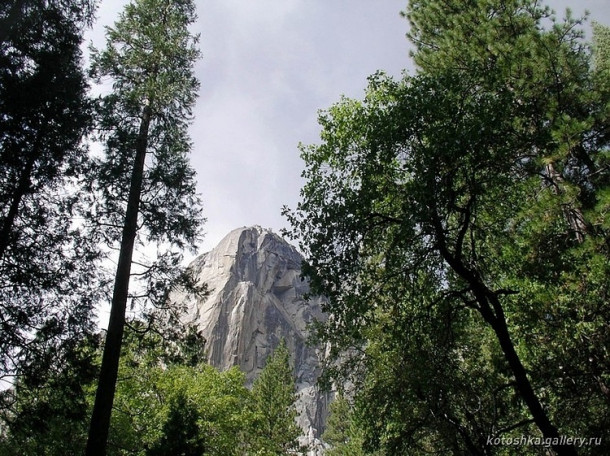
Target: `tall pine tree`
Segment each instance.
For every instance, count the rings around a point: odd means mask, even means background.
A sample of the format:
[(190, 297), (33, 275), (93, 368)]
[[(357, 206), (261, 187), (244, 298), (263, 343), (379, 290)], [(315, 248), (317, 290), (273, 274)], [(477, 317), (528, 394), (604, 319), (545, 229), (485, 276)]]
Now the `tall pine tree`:
[(278, 456), (290, 454), (298, 454), (300, 448), (297, 440), (300, 434), (300, 430), (295, 420), (297, 415), (295, 404), (297, 398), (293, 370), (290, 364), (290, 352), (283, 340), (268, 359), (264, 369), (254, 383), (252, 390), (254, 402), (256, 436), (260, 441), (259, 446), (264, 449), (262, 454)]
[[(99, 105), (99, 127), (106, 145), (104, 158), (98, 162), (94, 192), (99, 198), (89, 215), (106, 225), (105, 237), (111, 241), (118, 241), (120, 245), (107, 334), (87, 447), (87, 455), (104, 455), (105, 451), (128, 301), (146, 300), (155, 303), (163, 303), (167, 296), (167, 283), (173, 279), (171, 271), (180, 264), (181, 254), (171, 247), (193, 246), (199, 234), (201, 210), (195, 191), (194, 173), (188, 162), (190, 143), (187, 131), (199, 84), (193, 74), (193, 65), (198, 57), (197, 40), (187, 29), (196, 19), (194, 2), (190, 0), (136, 0), (127, 5), (115, 25), (107, 30), (107, 47), (93, 55), (92, 73), (100, 80), (112, 81), (112, 91), (102, 98)], [(136, 297), (129, 294), (134, 248), (137, 242), (156, 242), (159, 249), (169, 245), (171, 249), (138, 275), (146, 280), (145, 289)]]

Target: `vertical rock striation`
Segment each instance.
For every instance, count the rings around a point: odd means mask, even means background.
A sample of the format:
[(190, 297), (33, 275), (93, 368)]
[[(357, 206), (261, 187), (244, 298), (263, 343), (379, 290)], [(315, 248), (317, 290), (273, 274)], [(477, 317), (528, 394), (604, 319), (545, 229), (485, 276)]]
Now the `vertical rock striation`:
[(187, 322), (198, 325), (206, 341), (206, 349), (210, 364), (222, 370), (238, 365), (245, 373), (248, 383), (252, 383), (265, 365), (266, 359), (284, 338), (291, 353), (296, 375), (298, 422), (303, 431), (302, 443), (311, 446), (311, 455), (321, 454), (321, 445), (319, 440), (327, 413), (329, 395), (319, 391), (315, 383), (320, 373), (319, 348), (308, 346), (307, 342), (308, 330), (307, 325), (315, 319), (323, 318), (320, 299), (305, 300), (304, 296), (309, 290), (308, 283), (300, 278), (302, 257), (297, 250), (280, 237), (269, 230), (258, 227), (239, 228), (228, 234), (213, 250), (196, 258), (190, 266), (196, 272), (199, 282), (208, 284), (210, 295), (201, 300), (175, 295), (171, 299), (188, 307)]

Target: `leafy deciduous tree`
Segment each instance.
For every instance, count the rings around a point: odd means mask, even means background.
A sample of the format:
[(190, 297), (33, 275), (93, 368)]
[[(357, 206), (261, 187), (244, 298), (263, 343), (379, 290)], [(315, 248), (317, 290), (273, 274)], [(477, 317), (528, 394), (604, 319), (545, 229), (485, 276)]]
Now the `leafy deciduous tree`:
[[(495, 450), (477, 440), (529, 427), (532, 423), (558, 454), (575, 454), (574, 446), (560, 444), (558, 426), (567, 435), (605, 435), (600, 426), (606, 419), (608, 366), (599, 347), (608, 345), (606, 288), (610, 274), (607, 238), (608, 143), (607, 88), (591, 73), (591, 59), (575, 21), (556, 22), (538, 2), (482, 0), (469, 2), (459, 1), (413, 0), (407, 10), (419, 73), (397, 82), (380, 74), (372, 77), (364, 101), (343, 100), (321, 115), (322, 144), (301, 150), (306, 164), (303, 199), (294, 213), (286, 211), (310, 263), (305, 267), (315, 291), (329, 296), (331, 317), (322, 331), (325, 340), (339, 342), (346, 336), (362, 340), (375, 335), (369, 353), (380, 362), (370, 365), (387, 371), (371, 372), (375, 385), (394, 385), (395, 394), (384, 397), (380, 387), (368, 390), (366, 406), (386, 434), (380, 445), (403, 452), (414, 431), (404, 430), (408, 420), (392, 402), (402, 401), (402, 410), (434, 423), (426, 451), (452, 448), (452, 442), (434, 437), (454, 432), (463, 451), (486, 454)], [(492, 412), (475, 417), (468, 401), (480, 393), (489, 408), (508, 391), (514, 391), (516, 399), (503, 398), (502, 422)], [(473, 337), (492, 335), (495, 347), (479, 360), (471, 354), (485, 351)], [(469, 374), (491, 372), (489, 383), (468, 383)], [(405, 369), (420, 370), (404, 382), (399, 373)], [(574, 409), (588, 418), (574, 421)], [(451, 376), (448, 387), (442, 385), (443, 374)], [(439, 329), (443, 337), (425, 334)]]

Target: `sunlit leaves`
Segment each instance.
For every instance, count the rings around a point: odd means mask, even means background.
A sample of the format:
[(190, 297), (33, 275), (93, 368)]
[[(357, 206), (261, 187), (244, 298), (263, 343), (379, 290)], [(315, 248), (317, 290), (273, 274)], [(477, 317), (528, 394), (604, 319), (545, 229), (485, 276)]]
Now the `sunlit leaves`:
[[(303, 148), (306, 181), (298, 208), (286, 212), (309, 262), (303, 272), (312, 278), (313, 289), (330, 297), (326, 310), (332, 315), (318, 331), (323, 340), (345, 347), (364, 347), (365, 388), (359, 390), (368, 444), (395, 454), (437, 451), (478, 452), (502, 451), (487, 447), (483, 436), (537, 432), (530, 419), (548, 413), (566, 433), (596, 433), (607, 418), (603, 406), (608, 368), (598, 347), (607, 345), (608, 331), (599, 323), (609, 317), (605, 299), (608, 279), (607, 216), (608, 91), (591, 64), (591, 54), (578, 27), (581, 22), (568, 16), (562, 23), (537, 2), (511, 0), (433, 1), (410, 1), (407, 12), (418, 73), (398, 81), (379, 75), (372, 76), (364, 100), (343, 100), (321, 114), (321, 144)], [(583, 420), (570, 419), (564, 410), (582, 410)], [(528, 372), (513, 383), (520, 361)], [(512, 336), (517, 353), (514, 357), (506, 341)], [(540, 413), (535, 395), (549, 408)], [(478, 397), (480, 408), (471, 407)], [(521, 400), (529, 396), (527, 409)]]

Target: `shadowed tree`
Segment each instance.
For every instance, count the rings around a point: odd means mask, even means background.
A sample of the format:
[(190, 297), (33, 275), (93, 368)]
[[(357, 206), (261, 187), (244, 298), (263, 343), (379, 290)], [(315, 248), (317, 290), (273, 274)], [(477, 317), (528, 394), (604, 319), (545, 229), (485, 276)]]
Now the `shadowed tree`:
[(205, 454), (205, 443), (203, 434), (197, 423), (200, 418), (197, 407), (190, 403), (184, 392), (180, 391), (171, 400), (169, 407), (169, 414), (166, 421), (163, 425), (162, 432), (162, 436), (156, 444), (146, 452), (146, 456), (201, 456)]
[(97, 377), (97, 364), (99, 348), (99, 338), (87, 335), (81, 339), (80, 343), (73, 343), (54, 352), (47, 365), (39, 363), (36, 370), (31, 368), (24, 374), (20, 374), (16, 383), (12, 389), (4, 391), (0, 397), (11, 396), (11, 406), (7, 411), (0, 414), (0, 426), (3, 430), (0, 440), (0, 453), (4, 456), (38, 455), (57, 456), (79, 456), (83, 454), (86, 440), (89, 411), (86, 393)]
[(98, 257), (94, 241), (75, 220), (79, 205), (81, 187), (79, 183), (88, 166), (87, 150), (83, 145), (83, 138), (91, 129), (91, 106), (86, 95), (87, 83), (82, 67), (80, 46), (84, 29), (92, 21), (95, 0), (51, 1), (22, 1), (2, 2), (0, 6), (0, 324), (2, 335), (0, 339), (0, 376), (36, 363), (62, 339), (82, 336), (82, 332), (90, 329), (91, 310), (96, 298), (94, 281), (96, 272), (92, 265)]

